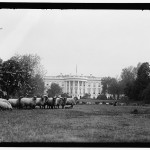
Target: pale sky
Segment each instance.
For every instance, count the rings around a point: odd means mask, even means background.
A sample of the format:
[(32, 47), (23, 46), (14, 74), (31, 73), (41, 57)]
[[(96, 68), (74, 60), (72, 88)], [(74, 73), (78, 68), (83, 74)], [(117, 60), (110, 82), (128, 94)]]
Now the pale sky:
[(45, 10), (35, 9), (31, 10), (27, 9), (23, 10), (19, 9), (18, 10), (8, 9), (1, 9), (0, 12), (0, 33), (0, 51), (1, 53), (0, 58), (6, 60), (13, 56), (15, 53), (24, 54), (36, 54), (41, 56), (41, 62), (47, 72), (47, 75), (72, 74), (72, 75), (76, 73), (76, 63), (78, 67), (78, 75), (88, 75), (92, 74), (94, 76), (101, 77), (108, 76), (115, 77), (121, 73), (122, 69), (131, 65), (135, 66), (140, 62), (150, 62), (150, 11), (132, 10), (71, 10)]

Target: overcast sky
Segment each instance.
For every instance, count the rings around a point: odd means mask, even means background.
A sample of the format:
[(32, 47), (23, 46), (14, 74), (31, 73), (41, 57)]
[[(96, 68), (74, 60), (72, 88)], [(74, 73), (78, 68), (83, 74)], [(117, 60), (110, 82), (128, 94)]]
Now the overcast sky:
[(1, 9), (0, 12), (0, 34), (0, 50), (1, 54), (0, 56), (3, 60), (7, 60), (16, 53), (23, 54), (37, 54), (41, 56), (41, 62), (47, 72), (47, 75), (57, 75), (61, 73), (66, 74), (76, 74), (76, 63), (78, 67), (78, 74), (88, 75), (90, 74), (101, 77), (108, 76), (114, 77), (120, 74), (122, 69), (131, 65), (136, 66), (140, 62), (149, 62), (150, 58), (150, 11), (132, 10), (21, 10)]

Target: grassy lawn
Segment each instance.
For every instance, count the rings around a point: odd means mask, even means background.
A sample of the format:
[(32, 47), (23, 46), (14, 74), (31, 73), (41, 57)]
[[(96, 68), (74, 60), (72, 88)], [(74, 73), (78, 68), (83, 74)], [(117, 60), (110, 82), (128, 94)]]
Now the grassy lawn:
[[(0, 142), (150, 142), (150, 107), (134, 106), (116, 106), (116, 107), (109, 105), (77, 105), (72, 109), (55, 109), (53, 110), (49, 109), (45, 109), (21, 110), (6, 111), (0, 112)], [(138, 114), (131, 113), (134, 109), (138, 109)]]

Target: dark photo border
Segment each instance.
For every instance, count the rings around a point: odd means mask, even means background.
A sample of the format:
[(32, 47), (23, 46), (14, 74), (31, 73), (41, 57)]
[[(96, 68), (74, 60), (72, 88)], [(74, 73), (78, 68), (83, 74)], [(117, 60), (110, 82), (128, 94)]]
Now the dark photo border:
[[(75, 3), (71, 2), (69, 3), (49, 2), (0, 2), (0, 8), (3, 9), (62, 9), (60, 10), (69, 9), (95, 9), (118, 10), (142, 10), (140, 11), (146, 10), (150, 10), (150, 3)], [(109, 147), (132, 147), (137, 148), (150, 147), (150, 142), (142, 143), (135, 142), (131, 143), (122, 142), (114, 143), (105, 142), (107, 143), (96, 143), (92, 142), (90, 143), (86, 143), (70, 142), (72, 143), (64, 142), (60, 143), (58, 142), (54, 143), (56, 142), (49, 143), (51, 142), (15, 142), (2, 142), (1, 144), (0, 142), (0, 147)]]

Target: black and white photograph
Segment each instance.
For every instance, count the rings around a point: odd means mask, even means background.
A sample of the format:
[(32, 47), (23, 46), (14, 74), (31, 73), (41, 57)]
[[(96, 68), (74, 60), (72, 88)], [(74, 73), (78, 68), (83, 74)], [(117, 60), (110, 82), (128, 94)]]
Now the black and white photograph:
[(80, 144), (84, 143), (86, 145), (92, 143), (104, 144), (110, 143), (114, 144), (125, 143), (143, 143), (150, 143), (150, 10), (130, 9), (42, 9), (22, 8), (18, 9), (8, 8), (1, 8), (0, 11), (0, 145), (3, 143), (46, 143), (51, 144), (62, 143), (67, 143), (71, 146), (76, 143)]

